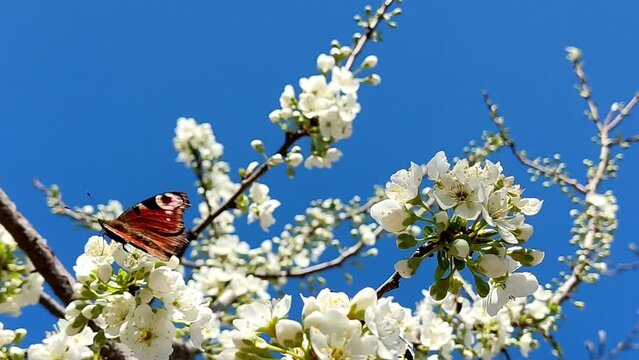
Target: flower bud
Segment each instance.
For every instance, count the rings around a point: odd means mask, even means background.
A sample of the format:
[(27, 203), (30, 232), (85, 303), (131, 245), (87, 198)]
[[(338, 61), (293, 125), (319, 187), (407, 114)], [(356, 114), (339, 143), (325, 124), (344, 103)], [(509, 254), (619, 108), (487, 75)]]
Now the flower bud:
[(496, 255), (492, 254), (486, 254), (481, 257), (478, 265), (483, 274), (491, 278), (498, 278), (504, 276), (507, 272), (509, 267), (509, 263), (505, 257), (500, 257)]
[(270, 157), (269, 161), (268, 162), (270, 166), (273, 166), (281, 164), (283, 162), (283, 158), (281, 154), (277, 153)]
[(516, 230), (516, 239), (521, 242), (525, 242), (530, 238), (533, 233), (533, 226), (529, 224), (524, 224), (523, 226)]
[(370, 210), (370, 213), (373, 218), (378, 223), (386, 230), (390, 232), (402, 232), (408, 225), (408, 221), (411, 217), (412, 214), (404, 207), (404, 205), (395, 200), (387, 199), (373, 205)]
[(415, 273), (415, 269), (411, 268), (409, 265), (408, 260), (404, 259), (406, 260), (401, 260), (397, 262), (394, 266), (394, 268), (399, 274), (402, 278), (410, 278)]
[(259, 162), (255, 161), (254, 161), (250, 163), (249, 164), (246, 169), (246, 173), (249, 174), (250, 174), (259, 166)]
[(261, 140), (257, 139), (253, 140), (252, 140), (250, 144), (253, 149), (260, 154), (264, 153), (264, 150), (263, 143)]
[(278, 108), (277, 110), (273, 110), (268, 116), (270, 121), (274, 123), (278, 122), (281, 118), (280, 112), (281, 112)]
[(26, 351), (16, 346), (11, 346), (9, 349), (9, 359), (24, 359), (26, 354), (25, 353)]
[(324, 54), (320, 54), (317, 59), (317, 69), (323, 73), (326, 73), (332, 69), (335, 65), (335, 60), (332, 56)]
[(566, 47), (567, 57), (566, 55), (567, 60), (574, 63), (575, 62), (580, 61), (582, 57), (582, 53), (580, 49), (576, 47), (568, 46), (570, 47)]
[(468, 255), (470, 251), (470, 247), (468, 243), (465, 239), (459, 238), (455, 239), (451, 245), (450, 252), (450, 254), (459, 259), (465, 259)]
[(449, 219), (448, 217), (448, 213), (445, 211), (440, 211), (435, 214), (433, 218), (434, 218), (436, 225), (437, 232), (440, 233), (445, 230), (448, 226)]
[(302, 163), (303, 159), (303, 155), (299, 153), (295, 152), (296, 153), (291, 153), (287, 154), (286, 159), (286, 161), (290, 166), (295, 167), (299, 166)]
[(288, 319), (281, 319), (276, 323), (275, 327), (275, 331), (277, 342), (283, 345), (288, 348), (292, 348), (296, 347), (301, 346), (303, 339), (303, 330), (301, 324), (296, 321)]
[(368, 55), (363, 61), (361, 67), (365, 69), (370, 69), (374, 68), (377, 64), (378, 62), (378, 58), (374, 55)]
[(351, 303), (351, 308), (350, 312), (357, 317), (363, 319), (364, 312), (370, 307), (375, 306), (377, 299), (376, 291), (372, 288), (368, 287), (361, 290), (352, 298)]

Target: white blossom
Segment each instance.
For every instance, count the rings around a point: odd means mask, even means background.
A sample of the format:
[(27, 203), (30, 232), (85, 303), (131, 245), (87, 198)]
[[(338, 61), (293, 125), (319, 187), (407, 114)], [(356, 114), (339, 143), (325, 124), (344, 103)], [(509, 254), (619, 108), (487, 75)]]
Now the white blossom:
[(533, 274), (526, 272), (518, 273), (510, 274), (505, 283), (494, 286), (485, 300), (486, 304), (486, 310), (491, 316), (495, 316), (500, 309), (512, 298), (521, 297), (525, 297), (533, 294), (538, 289), (538, 283), (536, 278)]
[(391, 199), (385, 199), (373, 205), (370, 210), (370, 213), (373, 218), (379, 224), (386, 230), (392, 232), (401, 232), (409, 225), (405, 222), (411, 218), (411, 214), (402, 203)]
[(411, 162), (410, 170), (400, 170), (393, 174), (390, 179), (391, 181), (386, 183), (385, 192), (388, 198), (405, 203), (417, 197), (419, 193), (419, 189), (422, 179), (422, 169), (416, 164)]
[(312, 313), (304, 319), (304, 326), (309, 329), (311, 346), (315, 355), (321, 360), (344, 359), (365, 359), (376, 354), (377, 350), (377, 338), (373, 335), (362, 335), (362, 324), (357, 320), (351, 320), (341, 312), (335, 309), (330, 309), (325, 312), (317, 311)]
[(56, 332), (48, 333), (42, 344), (37, 344), (31, 345), (28, 349), (28, 358), (31, 360), (49, 360), (53, 359), (80, 360), (92, 359), (94, 354), (90, 347), (93, 343), (93, 339), (95, 334), (91, 329), (87, 327), (78, 334), (71, 336), (67, 335), (66, 330), (69, 324), (66, 320), (62, 319), (57, 322), (57, 327)]
[(168, 359), (170, 355), (173, 351), (172, 344), (176, 329), (170, 319), (167, 311), (163, 309), (157, 309), (153, 310), (149, 305), (143, 304), (136, 308), (131, 319), (123, 327), (120, 337), (121, 341), (131, 349), (135, 357), (141, 360), (162, 359)]

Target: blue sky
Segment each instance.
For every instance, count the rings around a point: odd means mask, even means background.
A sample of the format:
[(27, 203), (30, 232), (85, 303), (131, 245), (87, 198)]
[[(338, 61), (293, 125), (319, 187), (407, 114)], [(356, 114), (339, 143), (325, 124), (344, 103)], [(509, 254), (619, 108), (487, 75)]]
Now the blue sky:
[[(289, 0), (274, 2), (71, 2), (9, 1), (0, 5), (0, 184), (69, 267), (91, 233), (74, 228), (70, 221), (50, 215), (41, 194), (30, 185), (33, 178), (60, 185), (69, 204), (85, 204), (88, 190), (99, 203), (114, 197), (129, 205), (158, 192), (180, 188), (195, 197), (191, 173), (175, 162), (172, 139), (176, 118), (190, 115), (202, 122), (210, 122), (219, 141), (225, 145), (225, 159), (235, 168), (257, 159), (248, 142), (260, 137), (271, 151), (280, 145), (282, 134), (268, 122), (267, 114), (276, 107), (283, 86), (315, 72), (315, 57), (326, 50), (334, 37), (346, 42), (356, 29), (351, 17), (368, 3), (364, 1), (339, 1), (305, 2)], [(331, 170), (301, 171), (293, 182), (279, 169), (263, 178), (283, 205), (276, 214), (278, 222), (267, 235), (253, 227), (242, 229), (244, 239), (253, 245), (278, 233), (281, 226), (316, 198), (368, 196), (374, 184), (384, 183), (390, 174), (412, 161), (425, 163), (438, 149), (457, 156), (470, 139), (479, 139), (482, 129), (491, 128), (480, 94), (486, 88), (498, 102), (515, 139), (533, 155), (562, 154), (572, 174), (583, 180), (582, 158), (596, 156), (597, 150), (589, 140), (595, 128), (582, 118), (584, 105), (572, 89), (575, 79), (565, 58), (564, 46), (581, 46), (596, 100), (605, 111), (611, 102), (628, 100), (639, 87), (639, 50), (636, 39), (639, 2), (625, 1), (610, 3), (590, 1), (536, 2), (406, 1), (397, 31), (385, 31), (385, 41), (365, 49), (380, 58), (377, 70), (383, 80), (380, 87), (366, 87), (359, 93), (362, 109), (352, 138), (338, 145), (346, 156)], [(577, 299), (586, 301), (586, 311), (575, 311), (569, 304), (557, 338), (564, 346), (568, 358), (584, 358), (583, 340), (595, 338), (597, 329), (607, 329), (611, 340), (624, 336), (637, 320), (636, 274), (627, 273), (578, 290)], [(541, 281), (548, 282), (563, 269), (554, 259), (573, 250), (566, 242), (570, 235), (569, 201), (555, 188), (547, 189), (527, 181), (526, 171), (505, 152), (494, 157), (527, 188), (527, 194), (546, 200), (543, 211), (530, 220), (537, 229), (530, 245), (547, 251), (546, 261), (536, 271)], [(633, 260), (625, 249), (634, 238), (631, 225), (635, 215), (638, 152), (634, 148), (626, 152), (618, 179), (605, 185), (616, 192), (621, 206), (619, 230), (612, 257), (614, 261)], [(363, 286), (378, 286), (389, 274), (395, 261), (407, 255), (393, 248), (391, 238), (381, 243), (382, 256), (368, 262), (367, 272), (351, 268), (355, 280), (352, 288), (343, 284), (338, 271), (327, 274), (331, 287), (352, 293)], [(9, 327), (23, 326), (33, 330), (27, 342), (37, 341), (51, 327), (44, 310), (31, 306), (20, 319), (0, 318)], [(393, 294), (407, 307), (416, 301), (432, 276), (424, 271)], [(624, 135), (637, 134), (636, 120), (630, 117), (622, 127)], [(547, 348), (532, 354), (535, 360), (549, 357)]]

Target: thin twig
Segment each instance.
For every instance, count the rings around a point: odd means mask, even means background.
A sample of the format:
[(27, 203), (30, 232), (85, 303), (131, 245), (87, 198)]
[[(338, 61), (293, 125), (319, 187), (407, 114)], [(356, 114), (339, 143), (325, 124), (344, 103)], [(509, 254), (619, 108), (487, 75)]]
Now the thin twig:
[(559, 183), (563, 183), (569, 185), (579, 192), (583, 194), (587, 193), (587, 188), (576, 180), (554, 170), (546, 167), (530, 159), (520, 150), (518, 148), (516, 144), (509, 134), (504, 124), (503, 119), (496, 110), (495, 105), (487, 92), (483, 92), (482, 96), (487, 107), (492, 121), (498, 127), (500, 135), (505, 143), (511, 150), (515, 157), (524, 165), (540, 172), (550, 178), (556, 179)]
[[(66, 203), (65, 204), (59, 196), (57, 199), (58, 203), (55, 207), (61, 214), (66, 216), (76, 221), (83, 222), (89, 221), (91, 218), (71, 209)], [(44, 193), (48, 198), (51, 197), (51, 192), (49, 188), (48, 188), (36, 178), (32, 180), (33, 185), (38, 189)]]
[(627, 145), (633, 144), (639, 142), (639, 135), (635, 135), (630, 137), (624, 138), (618, 138), (611, 140), (610, 145), (613, 146), (628, 144)]
[[(360, 241), (344, 250), (336, 257), (330, 260), (297, 270), (293, 269), (275, 274), (251, 273), (251, 275), (264, 279), (276, 279), (284, 277), (293, 278), (298, 278), (307, 276), (319, 272), (340, 266), (348, 259), (358, 254), (364, 247), (364, 243)], [(340, 219), (340, 222), (346, 221), (351, 219), (355, 216), (366, 212), (376, 203), (376, 199), (373, 198), (353, 212)], [(383, 234), (383, 228), (379, 227), (374, 230), (373, 234), (377, 239)], [(311, 235), (322, 226), (318, 224), (309, 231), (309, 235)]]
[[(599, 162), (593, 175), (589, 178), (589, 182), (587, 186), (587, 194), (596, 194), (600, 185), (604, 178), (611, 157), (610, 152), (611, 142), (609, 138), (609, 132), (621, 122), (625, 117), (620, 114), (609, 123), (603, 125), (599, 131), (600, 147)], [(557, 288), (551, 299), (552, 303), (561, 303), (569, 298), (572, 293), (581, 282), (581, 276), (587, 271), (588, 265), (588, 261), (582, 261), (573, 266), (571, 274), (562, 285)], [(592, 247), (594, 243), (597, 230), (595, 218), (588, 221), (587, 230), (582, 243), (582, 252), (581, 256), (585, 255), (586, 259), (592, 257)], [(627, 115), (637, 103), (638, 97), (635, 95), (631, 101), (624, 108), (622, 112)]]
[[(187, 233), (187, 238), (193, 240), (223, 212), (232, 208), (235, 206), (235, 200), (242, 194), (257, 180), (267, 172), (270, 168), (268, 162), (264, 162), (247, 177), (243, 179), (237, 191), (233, 194), (217, 209), (213, 212), (209, 214), (206, 218)], [(276, 153), (285, 157), (290, 147), (299, 139), (307, 135), (307, 133), (303, 131), (298, 131), (296, 132), (287, 132), (285, 136), (285, 140)]]
[[(386, 294), (392, 290), (399, 288), (401, 277), (400, 273), (396, 271), (376, 290), (378, 298), (382, 298)], [(428, 243), (420, 246), (409, 258), (415, 258), (422, 257), (431, 252), (437, 247), (437, 243), (433, 242)]]
[(624, 340), (620, 341), (616, 345), (603, 359), (610, 360), (618, 356), (622, 351), (629, 350), (635, 350), (636, 344), (632, 344), (639, 335), (639, 323), (637, 323), (631, 330)]
[(590, 115), (591, 119), (597, 126), (600, 131), (602, 123), (600, 121), (598, 108), (595, 103), (592, 97), (592, 90), (588, 84), (588, 81), (584, 71), (583, 63), (580, 59), (576, 61), (572, 62), (573, 66), (573, 71), (579, 80), (579, 84), (580, 96), (586, 101)]
[(40, 295), (39, 303), (49, 311), (53, 315), (59, 318), (64, 318), (65, 314), (65, 308), (60, 304), (53, 298), (48, 294), (43, 291)]
[(610, 276), (614, 276), (620, 273), (628, 271), (638, 270), (639, 268), (639, 262), (633, 262), (631, 263), (624, 263), (616, 264), (612, 266), (603, 273), (603, 275)]
[(341, 266), (346, 260), (358, 254), (359, 252), (365, 245), (361, 242), (358, 243), (348, 248), (342, 252), (335, 258), (328, 261), (316, 264), (315, 265), (300, 269), (294, 269), (289, 271), (285, 271), (275, 274), (266, 274), (252, 273), (252, 275), (258, 278), (265, 279), (292, 278), (301, 278), (315, 273), (324, 271), (332, 268)]
[[(249, 188), (253, 183), (267, 172), (270, 168), (268, 162), (264, 162), (246, 178), (242, 180), (237, 191), (232, 195), (215, 211), (207, 216), (203, 221), (188, 232), (188, 239), (194, 239), (221, 214), (225, 211), (234, 207), (235, 200)], [(385, 0), (376, 12), (374, 18), (370, 21), (364, 34), (358, 41), (345, 63), (344, 68), (350, 70), (366, 44), (371, 39), (387, 10), (396, 0)], [(309, 135), (303, 131), (298, 131), (294, 132), (286, 132), (285, 141), (276, 153), (286, 157), (288, 149), (298, 140), (303, 137)]]
[(624, 108), (619, 111), (617, 115), (613, 120), (606, 124), (609, 132), (616, 127), (623, 119), (629, 115), (632, 109), (636, 106), (639, 101), (639, 92), (633, 96), (633, 97)]
[(396, 0), (385, 0), (383, 4), (376, 10), (375, 17), (370, 21), (366, 30), (363, 36), (359, 40), (355, 46), (346, 62), (344, 67), (350, 70), (356, 59), (363, 49), (366, 43), (371, 39), (384, 15), (388, 9)]
[(209, 200), (207, 195), (208, 191), (207, 187), (205, 187), (204, 182), (204, 170), (202, 166), (202, 160), (199, 151), (189, 144), (190, 149), (194, 156), (195, 166), (194, 171), (197, 178), (199, 187), (203, 189), (202, 197), (207, 207), (209, 213), (213, 212), (212, 206)]

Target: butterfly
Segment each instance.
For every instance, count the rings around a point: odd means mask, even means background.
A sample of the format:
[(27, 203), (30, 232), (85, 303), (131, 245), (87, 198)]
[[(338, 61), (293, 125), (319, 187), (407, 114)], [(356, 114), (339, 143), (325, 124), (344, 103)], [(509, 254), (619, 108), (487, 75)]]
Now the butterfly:
[(172, 255), (180, 257), (190, 241), (187, 237), (187, 233), (184, 226), (183, 214), (190, 205), (187, 195), (182, 192), (165, 192), (146, 199), (127, 210), (114, 220), (97, 220), (107, 236), (113, 240), (125, 244), (129, 244), (163, 261), (168, 261)]

